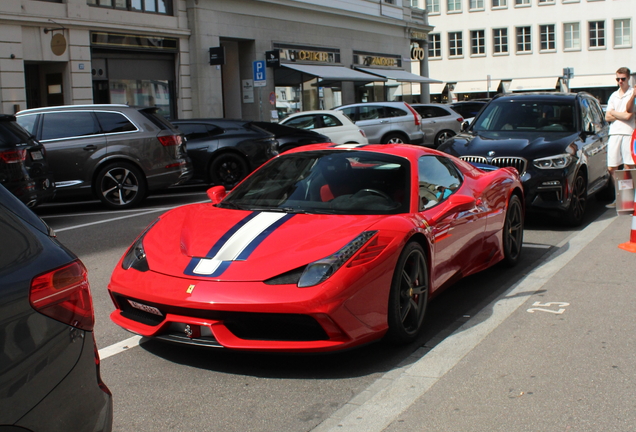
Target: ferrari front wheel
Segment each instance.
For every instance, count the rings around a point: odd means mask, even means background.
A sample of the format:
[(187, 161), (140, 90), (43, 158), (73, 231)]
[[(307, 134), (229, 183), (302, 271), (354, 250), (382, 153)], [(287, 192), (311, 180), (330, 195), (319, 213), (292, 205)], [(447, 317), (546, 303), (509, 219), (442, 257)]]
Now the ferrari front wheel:
[(386, 337), (388, 341), (398, 344), (410, 343), (416, 339), (422, 327), (428, 302), (429, 286), (428, 270), (425, 253), (421, 245), (416, 242), (411, 242), (406, 245), (401, 254), (394, 273), (389, 297), (388, 316), (388, 331)]
[(512, 195), (509, 201), (504, 226), (502, 238), (504, 255), (503, 263), (507, 266), (511, 267), (517, 264), (521, 254), (523, 239), (524, 217), (523, 210), (520, 198), (516, 195)]

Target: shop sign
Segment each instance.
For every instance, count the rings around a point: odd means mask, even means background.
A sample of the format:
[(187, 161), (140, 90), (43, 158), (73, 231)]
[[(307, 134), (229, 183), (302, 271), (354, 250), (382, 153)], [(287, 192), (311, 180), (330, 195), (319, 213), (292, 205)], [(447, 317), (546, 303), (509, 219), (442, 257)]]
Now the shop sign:
[(174, 52), (178, 51), (178, 38), (173, 38), (159, 37), (130, 34), (125, 34), (102, 32), (91, 32), (91, 46), (103, 48), (130, 49), (139, 50), (170, 51)]
[(366, 52), (358, 51), (354, 51), (354, 63), (359, 65), (368, 66), (385, 67), (400, 68), (402, 65), (400, 56), (396, 56), (384, 54), (378, 54)]
[(270, 51), (266, 51), (265, 55), (267, 68), (268, 67), (279, 67), (280, 65), (280, 54), (279, 50), (274, 50)]
[(210, 47), (209, 50), (209, 59), (210, 65), (224, 65), (225, 63), (225, 54), (223, 45), (218, 47)]
[(319, 51), (305, 50), (296, 50), (288, 49), (286, 50), (282, 50), (280, 58), (291, 61), (304, 61), (309, 62), (332, 63), (339, 63), (339, 54), (334, 53), (330, 52)]
[(423, 40), (427, 40), (427, 33), (415, 30), (411, 30), (410, 32), (410, 36), (412, 39)]
[(419, 61), (424, 60), (425, 56), (425, 52), (423, 48), (419, 46), (412, 46), (410, 56), (411, 60), (417, 60)]

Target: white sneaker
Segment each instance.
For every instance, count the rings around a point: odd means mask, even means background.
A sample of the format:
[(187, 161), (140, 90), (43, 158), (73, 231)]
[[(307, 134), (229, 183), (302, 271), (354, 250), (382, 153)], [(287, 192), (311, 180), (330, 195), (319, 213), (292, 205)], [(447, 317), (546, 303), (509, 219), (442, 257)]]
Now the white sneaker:
[(616, 208), (616, 201), (615, 201), (611, 203), (610, 203), (605, 206), (606, 208), (611, 209)]

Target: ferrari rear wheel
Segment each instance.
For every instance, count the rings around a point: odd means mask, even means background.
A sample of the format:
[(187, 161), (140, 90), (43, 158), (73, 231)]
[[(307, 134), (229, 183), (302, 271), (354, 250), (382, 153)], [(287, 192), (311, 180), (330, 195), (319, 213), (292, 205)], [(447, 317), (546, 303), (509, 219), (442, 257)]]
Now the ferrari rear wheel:
[(425, 254), (421, 245), (416, 242), (411, 242), (406, 245), (401, 254), (394, 273), (389, 297), (388, 318), (388, 331), (386, 337), (388, 341), (398, 344), (410, 343), (416, 339), (422, 327), (428, 301), (429, 287), (428, 269)]
[(522, 205), (518, 196), (514, 195), (510, 199), (507, 210), (503, 233), (504, 264), (510, 267), (516, 265), (521, 254), (523, 239), (524, 218)]

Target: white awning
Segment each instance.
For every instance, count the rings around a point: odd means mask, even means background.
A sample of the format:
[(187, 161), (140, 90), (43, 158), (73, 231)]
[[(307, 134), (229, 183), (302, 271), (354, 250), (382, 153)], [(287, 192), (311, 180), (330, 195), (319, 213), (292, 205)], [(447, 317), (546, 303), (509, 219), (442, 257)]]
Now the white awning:
[(616, 87), (615, 74), (606, 74), (604, 75), (600, 75), (576, 76), (569, 80), (569, 88), (573, 89), (576, 88), (588, 88), (611, 87)]
[(383, 69), (365, 68), (357, 67), (356, 69), (364, 72), (369, 74), (373, 74), (384, 78), (401, 82), (428, 83), (442, 83), (442, 81), (437, 80), (422, 76), (411, 73), (404, 70), (396, 69)]
[(357, 81), (361, 82), (386, 81), (386, 79), (380, 78), (374, 75), (370, 75), (359, 71), (341, 66), (308, 65), (304, 64), (290, 64), (286, 63), (280, 65), (286, 68), (301, 72), (305, 74), (315, 76), (327, 81)]
[[(471, 81), (457, 82), (453, 91), (453, 93), (475, 93), (488, 92), (487, 84), (487, 80), (479, 80), (477, 81)], [(497, 87), (493, 88), (492, 85), (493, 83), (491, 81), (491, 87), (490, 91), (496, 91)]]
[(429, 93), (432, 94), (441, 94), (444, 90), (446, 83), (430, 83), (429, 86)]
[(513, 79), (510, 86), (510, 92), (521, 91), (528, 91), (539, 90), (554, 91), (557, 87), (559, 78), (555, 77), (546, 77), (542, 78), (533, 78)]

